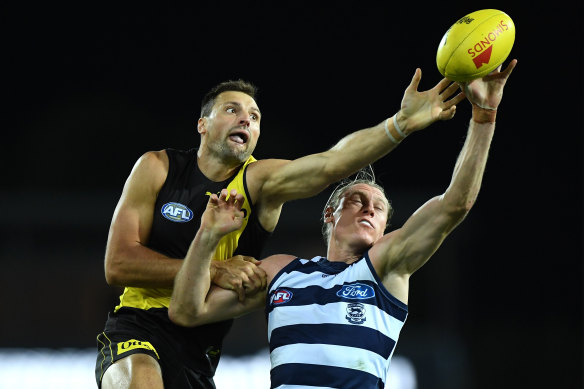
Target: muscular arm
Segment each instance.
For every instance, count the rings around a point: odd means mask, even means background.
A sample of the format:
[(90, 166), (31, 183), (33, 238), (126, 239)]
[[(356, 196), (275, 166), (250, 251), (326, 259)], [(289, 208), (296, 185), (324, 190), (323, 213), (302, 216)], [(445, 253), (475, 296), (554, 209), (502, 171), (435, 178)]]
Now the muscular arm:
[[(165, 151), (146, 152), (136, 163), (125, 184), (122, 195), (118, 203), (111, 223), (105, 255), (105, 270), (106, 280), (109, 285), (157, 288), (172, 288), (176, 275), (182, 265), (182, 259), (171, 258), (155, 251), (146, 246), (150, 236), (156, 199), (160, 190), (166, 179), (168, 171), (168, 158)], [(213, 282), (222, 287), (236, 290), (242, 296), (244, 292), (244, 285), (253, 289), (262, 283), (257, 270), (250, 259), (239, 256), (223, 261), (214, 261), (209, 264)]]
[[(208, 291), (198, 290), (198, 297), (190, 291), (182, 295), (177, 287), (183, 283), (193, 285), (201, 274), (197, 275), (193, 272), (189, 281), (185, 275), (182, 282), (177, 278), (169, 308), (169, 317), (174, 323), (182, 326), (191, 327), (234, 318), (262, 309), (266, 300), (266, 291), (265, 287), (252, 295), (246, 296), (245, 300), (238, 299), (238, 295), (233, 291), (211, 285)], [(287, 264), (295, 258), (289, 255), (274, 255), (261, 261), (259, 267), (267, 273), (268, 285), (277, 273)], [(203, 265), (199, 270), (205, 270)]]
[[(190, 327), (202, 324), (236, 317), (261, 307), (264, 303), (266, 283), (258, 291), (241, 300), (235, 292), (211, 286), (212, 272), (210, 268), (212, 257), (221, 238), (230, 232), (239, 228), (242, 223), (243, 214), (240, 210), (244, 197), (233, 190), (227, 199), (227, 190), (223, 189), (219, 197), (212, 194), (201, 220), (201, 225), (195, 237), (190, 246), (183, 263), (176, 277), (168, 312), (169, 318), (176, 324)], [(263, 267), (273, 272), (276, 261), (267, 261)]]
[(473, 106), (473, 116), (469, 126), (466, 140), (457, 160), (450, 184), (443, 195), (432, 198), (413, 214), (406, 222), (403, 227), (388, 234), (378, 241), (370, 251), (370, 257), (379, 275), (383, 278), (384, 284), (390, 292), (403, 301), (407, 303), (409, 277), (429, 259), (452, 230), (464, 219), (475, 202), (479, 192), (495, 127), (496, 111), (501, 100), (504, 85), (517, 61), (513, 61), (504, 72), (497, 71), (481, 80), (474, 81), (472, 89), (465, 85), (467, 95)]
[[(257, 202), (260, 206), (260, 220), (266, 230), (272, 230), (275, 226), (280, 209), (283, 203), (290, 200), (309, 197), (320, 192), (332, 183), (350, 175), (387, 154), (404, 138), (397, 130), (391, 118), (372, 127), (357, 131), (343, 138), (332, 148), (324, 152), (303, 157), (293, 161), (273, 160), (264, 160), (250, 166), (249, 173), (251, 184), (259, 187), (251, 189), (257, 196)], [(396, 115), (396, 120), (402, 132), (406, 135), (424, 128), (438, 120), (446, 120), (453, 117), (457, 103), (464, 97), (462, 93), (448, 100), (459, 89), (456, 84), (449, 85), (450, 81), (444, 79), (429, 91), (417, 92), (422, 72), (418, 69), (404, 95), (400, 111)], [(396, 142), (393, 142), (386, 134), (385, 126)]]
[(136, 163), (126, 182), (120, 199), (115, 210), (110, 227), (105, 257), (105, 273), (107, 282), (111, 285), (143, 287), (172, 287), (175, 275), (180, 267), (181, 260), (170, 258), (146, 247), (152, 226), (153, 212), (157, 195), (165, 180), (168, 170), (168, 158), (165, 151), (146, 152)]
[(465, 143), (455, 165), (454, 171), (450, 184), (444, 194), (435, 197), (429, 200), (412, 215), (401, 228), (393, 231), (382, 238), (372, 247), (369, 253), (371, 259), (377, 272), (383, 280), (385, 285), (390, 292), (402, 301), (407, 302), (409, 277), (418, 269), (425, 264), (455, 227), (464, 219), (476, 200), (480, 188), (495, 124), (491, 123), (478, 123), (471, 121)]

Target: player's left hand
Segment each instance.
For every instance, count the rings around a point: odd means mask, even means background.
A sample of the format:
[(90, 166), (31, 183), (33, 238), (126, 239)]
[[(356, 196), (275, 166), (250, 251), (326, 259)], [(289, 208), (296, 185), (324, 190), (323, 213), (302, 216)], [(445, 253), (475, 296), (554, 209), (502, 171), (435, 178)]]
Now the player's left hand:
[(205, 229), (214, 234), (221, 237), (242, 227), (243, 221), (243, 213), (241, 210), (244, 200), (243, 195), (238, 193), (235, 189), (232, 189), (228, 198), (228, 193), (227, 189), (223, 189), (218, 197), (215, 193), (211, 195), (201, 219), (201, 228)]
[(489, 110), (497, 110), (502, 98), (504, 87), (511, 73), (517, 64), (517, 60), (513, 59), (507, 66), (504, 71), (501, 71), (501, 65), (496, 69), (484, 77), (464, 83), (458, 83), (460, 87), (464, 92), (470, 102), (477, 107)]

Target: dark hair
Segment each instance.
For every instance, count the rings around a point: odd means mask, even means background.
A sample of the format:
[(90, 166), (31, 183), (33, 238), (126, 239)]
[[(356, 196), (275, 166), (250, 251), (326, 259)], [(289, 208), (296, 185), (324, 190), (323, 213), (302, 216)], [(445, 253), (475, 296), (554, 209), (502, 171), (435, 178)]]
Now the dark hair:
[(329, 207), (336, 209), (344, 195), (350, 188), (358, 184), (365, 184), (378, 189), (386, 198), (388, 202), (387, 221), (385, 228), (389, 226), (391, 218), (393, 214), (393, 208), (389, 199), (387, 199), (384, 188), (376, 182), (374, 172), (372, 166), (368, 164), (368, 166), (360, 170), (352, 176), (341, 181), (339, 183), (333, 191), (324, 207), (322, 217), (323, 224), (322, 227), (322, 234), (325, 242), (328, 247), (332, 227), (331, 223), (325, 222), (325, 216), (326, 212)]
[(211, 113), (216, 97), (220, 94), (226, 91), (236, 91), (245, 93), (255, 100), (258, 90), (256, 86), (249, 82), (240, 79), (238, 80), (231, 80), (222, 82), (214, 87), (206, 93), (202, 100), (200, 117), (208, 116)]

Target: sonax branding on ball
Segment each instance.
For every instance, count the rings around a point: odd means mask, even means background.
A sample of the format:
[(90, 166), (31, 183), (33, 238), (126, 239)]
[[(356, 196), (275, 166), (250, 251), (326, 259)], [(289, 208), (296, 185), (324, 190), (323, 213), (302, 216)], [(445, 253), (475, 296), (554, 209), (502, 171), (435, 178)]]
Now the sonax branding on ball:
[(490, 9), (485, 9), (470, 13), (453, 24), (443, 37), (438, 47), (436, 59), (438, 69), (443, 76), (451, 80), (464, 82), (485, 76), (503, 63), (510, 53), (515, 39), (515, 26), (510, 16), (500, 10)]

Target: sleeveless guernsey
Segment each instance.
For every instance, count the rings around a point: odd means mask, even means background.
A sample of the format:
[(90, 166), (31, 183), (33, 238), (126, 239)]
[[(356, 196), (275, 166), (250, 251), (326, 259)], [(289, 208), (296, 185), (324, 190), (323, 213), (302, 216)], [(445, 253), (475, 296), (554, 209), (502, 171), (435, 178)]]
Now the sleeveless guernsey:
[[(223, 188), (234, 189), (245, 197), (242, 209), (245, 215), (242, 227), (224, 237), (217, 248), (214, 260), (224, 260), (240, 253), (254, 257), (259, 259), (266, 240), (270, 235), (260, 224), (247, 189), (245, 177), (247, 166), (256, 160), (251, 156), (234, 176), (222, 182), (210, 181), (199, 169), (197, 163), (197, 149), (191, 149), (187, 151), (167, 149), (169, 164), (168, 176), (157, 197), (149, 242), (145, 246), (173, 258), (183, 259), (200, 225), (201, 216), (205, 209), (211, 193), (219, 193)], [(115, 311), (123, 307), (130, 307), (142, 309), (159, 308), (168, 308), (172, 292), (171, 288), (146, 288), (126, 287), (120, 298), (120, 304), (116, 306)]]
[(281, 389), (303, 387), (356, 389), (383, 388), (387, 380), (387, 374), (398, 337), (407, 316), (408, 306), (389, 293), (377, 275), (367, 253), (358, 261), (349, 265), (342, 262), (330, 262), (325, 258), (318, 256), (310, 260), (297, 258), (279, 272), (270, 285), (266, 303), (271, 364), (271, 387)]

